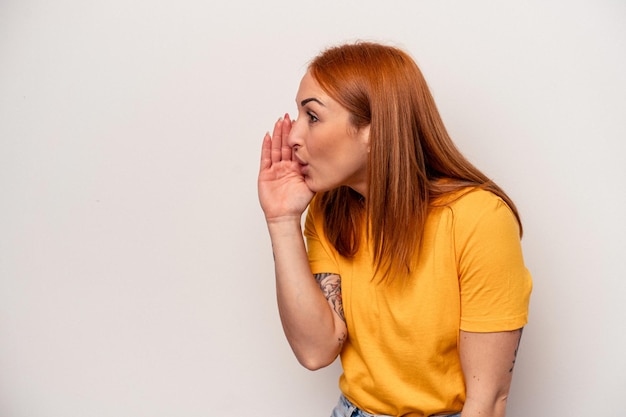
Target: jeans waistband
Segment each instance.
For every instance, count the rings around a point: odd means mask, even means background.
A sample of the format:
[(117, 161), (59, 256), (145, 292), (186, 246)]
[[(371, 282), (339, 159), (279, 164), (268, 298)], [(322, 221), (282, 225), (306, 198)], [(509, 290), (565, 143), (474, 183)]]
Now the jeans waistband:
[[(342, 394), (340, 397), (337, 405), (333, 411), (331, 417), (395, 417), (388, 415), (378, 415), (372, 414), (360, 409), (352, 403)], [(437, 415), (436, 417), (460, 417), (460, 413), (456, 413), (452, 414), (442, 415)], [(436, 416), (428, 416), (430, 417), (434, 417)]]

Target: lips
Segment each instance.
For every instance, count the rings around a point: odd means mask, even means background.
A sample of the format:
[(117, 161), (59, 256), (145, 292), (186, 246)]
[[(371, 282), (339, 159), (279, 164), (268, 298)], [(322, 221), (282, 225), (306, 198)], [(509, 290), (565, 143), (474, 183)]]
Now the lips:
[(300, 165), (300, 171), (302, 175), (306, 175), (308, 171), (308, 163), (307, 163), (303, 161), (296, 155), (294, 155), (294, 158), (296, 162)]
[(307, 165), (307, 163), (306, 163), (300, 159), (297, 155), (294, 154), (294, 158), (297, 163), (303, 166)]

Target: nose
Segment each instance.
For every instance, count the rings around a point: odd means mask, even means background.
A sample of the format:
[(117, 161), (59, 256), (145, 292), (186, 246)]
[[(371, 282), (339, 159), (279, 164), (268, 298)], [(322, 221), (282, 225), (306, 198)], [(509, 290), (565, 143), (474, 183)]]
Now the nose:
[(301, 138), (299, 126), (298, 119), (292, 120), (292, 124), (290, 132), (287, 138), (287, 143), (290, 147), (295, 148), (299, 147), (301, 144)]

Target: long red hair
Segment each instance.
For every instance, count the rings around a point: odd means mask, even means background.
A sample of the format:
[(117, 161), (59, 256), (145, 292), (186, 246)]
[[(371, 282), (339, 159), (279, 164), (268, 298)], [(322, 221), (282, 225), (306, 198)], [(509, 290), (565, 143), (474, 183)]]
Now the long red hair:
[(350, 258), (359, 250), (362, 227), (366, 227), (368, 237), (373, 243), (375, 267), (383, 272), (384, 279), (406, 275), (411, 269), (420, 243), (429, 209), (436, 198), (469, 187), (481, 187), (501, 197), (509, 206), (519, 221), (521, 237), (521, 221), (515, 205), (505, 192), (466, 159), (455, 146), (447, 132), (425, 80), (414, 60), (405, 52), (397, 48), (369, 42), (360, 42), (330, 48), (320, 54), (309, 64), (309, 71), (324, 90), (350, 112), (352, 124), (357, 128), (370, 125), (370, 147), (368, 173), (368, 193), (365, 197), (345, 186), (323, 193), (317, 201), (325, 215), (325, 233), (340, 254)]

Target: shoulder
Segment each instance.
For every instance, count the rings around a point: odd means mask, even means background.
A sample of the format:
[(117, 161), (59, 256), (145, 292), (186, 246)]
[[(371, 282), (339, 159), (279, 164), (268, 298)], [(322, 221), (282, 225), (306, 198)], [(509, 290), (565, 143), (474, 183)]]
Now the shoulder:
[(504, 200), (492, 192), (477, 188), (461, 190), (457, 198), (446, 205), (451, 212), (455, 239), (459, 249), (473, 242), (481, 247), (497, 245), (519, 245), (521, 237), (521, 230), (515, 214)]
[(447, 207), (454, 211), (469, 211), (495, 205), (497, 206), (502, 205), (508, 207), (504, 201), (497, 195), (492, 192), (476, 186), (467, 186), (465, 187), (455, 188), (443, 193), (434, 199), (431, 203), (432, 208)]
[(492, 192), (478, 188), (467, 188), (458, 191), (451, 196), (449, 202), (445, 205), (450, 211), (452, 215), (454, 224), (454, 228), (457, 234), (467, 236), (472, 234), (479, 230), (488, 235), (496, 235), (505, 232), (510, 235), (514, 235), (519, 241), (520, 235), (520, 229), (515, 215), (511, 209), (504, 200)]
[(447, 204), (453, 211), (458, 213), (469, 212), (474, 212), (489, 209), (502, 208), (510, 210), (505, 202), (498, 196), (490, 191), (485, 190), (477, 187), (468, 187), (451, 194), (449, 203)]

